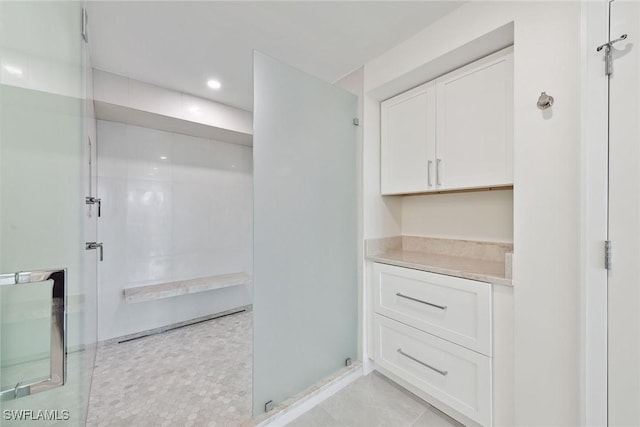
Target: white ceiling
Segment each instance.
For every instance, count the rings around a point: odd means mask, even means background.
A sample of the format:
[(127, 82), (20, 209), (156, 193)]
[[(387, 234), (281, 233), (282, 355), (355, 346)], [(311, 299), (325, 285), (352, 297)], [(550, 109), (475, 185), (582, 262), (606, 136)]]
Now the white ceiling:
[[(93, 1), (88, 3), (89, 23), (89, 36), (92, 64), (96, 68), (252, 111), (252, 49), (259, 50), (329, 82), (333, 82), (412, 35), (460, 5), (458, 1), (256, 1), (143, 1), (139, 2)], [(222, 81), (223, 87), (215, 92), (205, 85), (209, 77)]]

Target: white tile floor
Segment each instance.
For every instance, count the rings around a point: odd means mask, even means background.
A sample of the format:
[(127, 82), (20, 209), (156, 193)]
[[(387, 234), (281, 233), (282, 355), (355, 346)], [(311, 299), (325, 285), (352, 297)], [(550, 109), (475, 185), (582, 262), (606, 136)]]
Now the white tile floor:
[(359, 379), (347, 387), (290, 423), (288, 427), (442, 427), (454, 427), (462, 425), (441, 413), (423, 401), (379, 374), (373, 373)]
[[(251, 425), (251, 369), (252, 365), (251, 330), (252, 312), (245, 312), (120, 344), (114, 343), (99, 345), (90, 398), (87, 427), (201, 426), (237, 427)], [(377, 373), (361, 378), (289, 424), (292, 427), (450, 427), (460, 425)]]

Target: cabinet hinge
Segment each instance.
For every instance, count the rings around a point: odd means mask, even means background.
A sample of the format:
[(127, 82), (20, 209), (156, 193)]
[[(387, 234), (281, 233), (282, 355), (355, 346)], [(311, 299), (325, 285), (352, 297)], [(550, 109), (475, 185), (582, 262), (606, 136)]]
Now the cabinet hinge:
[(604, 250), (605, 256), (605, 267), (606, 271), (611, 269), (612, 257), (612, 246), (611, 241), (607, 240), (606, 242), (605, 240), (605, 252)]

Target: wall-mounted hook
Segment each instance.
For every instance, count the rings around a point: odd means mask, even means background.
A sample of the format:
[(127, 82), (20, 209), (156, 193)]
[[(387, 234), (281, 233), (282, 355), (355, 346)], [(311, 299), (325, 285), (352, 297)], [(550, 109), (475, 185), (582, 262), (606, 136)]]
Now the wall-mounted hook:
[(547, 92), (542, 92), (539, 98), (538, 97), (537, 105), (541, 110), (545, 110), (553, 106), (554, 102), (554, 98), (546, 93)]

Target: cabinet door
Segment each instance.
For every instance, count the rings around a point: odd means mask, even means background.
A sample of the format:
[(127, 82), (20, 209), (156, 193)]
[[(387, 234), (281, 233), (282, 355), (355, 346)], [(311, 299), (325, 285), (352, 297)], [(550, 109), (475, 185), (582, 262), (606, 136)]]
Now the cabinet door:
[(513, 185), (513, 59), (512, 48), (508, 48), (447, 74), (436, 80), (437, 92), (437, 140), (436, 159), (438, 189), (442, 190)]
[(430, 82), (383, 102), (381, 106), (381, 191), (383, 195), (394, 194), (417, 193), (435, 189), (435, 170), (434, 166), (435, 148), (435, 82)]

